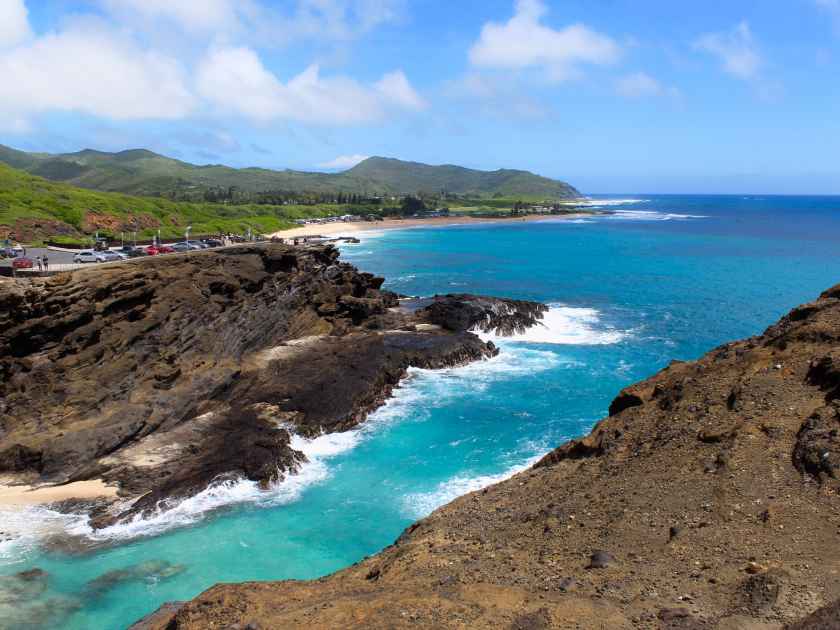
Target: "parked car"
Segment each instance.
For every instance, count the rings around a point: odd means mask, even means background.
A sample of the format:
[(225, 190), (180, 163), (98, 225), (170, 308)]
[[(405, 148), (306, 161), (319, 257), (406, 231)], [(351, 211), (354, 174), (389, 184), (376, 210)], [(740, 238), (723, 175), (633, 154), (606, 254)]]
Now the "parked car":
[(165, 245), (160, 245), (157, 247), (159, 255), (160, 254), (164, 254), (173, 253), (177, 250), (174, 250), (171, 246)]
[(144, 249), (145, 255), (149, 256), (153, 256), (157, 255), (161, 252), (159, 248), (153, 245), (149, 245), (151, 246), (148, 246)]
[(74, 263), (95, 263), (106, 262), (107, 259), (104, 252), (100, 252), (91, 250), (82, 250), (74, 255), (73, 260)]
[(106, 262), (120, 261), (128, 258), (112, 250), (107, 250), (100, 252), (104, 257)]
[(173, 251), (178, 252), (184, 252), (191, 251), (197, 249), (186, 242), (179, 242), (171, 245), (170, 247)]
[(126, 260), (130, 257), (127, 254), (120, 250), (107, 250), (103, 253), (110, 254), (111, 256), (115, 256), (120, 260)]
[(217, 239), (207, 238), (209, 239), (204, 239), (203, 242), (204, 243), (209, 247), (219, 247), (223, 245), (222, 241), (221, 241)]
[(144, 257), (148, 254), (141, 248), (127, 245), (116, 251), (118, 253), (130, 258)]
[(29, 269), (33, 268), (34, 264), (33, 260), (27, 257), (23, 256), (18, 256), (13, 259), (12, 264), (13, 269)]
[(208, 248), (208, 245), (200, 241), (190, 240), (192, 241), (185, 241), (186, 243), (190, 245), (192, 249), (201, 250), (199, 249), (204, 249)]

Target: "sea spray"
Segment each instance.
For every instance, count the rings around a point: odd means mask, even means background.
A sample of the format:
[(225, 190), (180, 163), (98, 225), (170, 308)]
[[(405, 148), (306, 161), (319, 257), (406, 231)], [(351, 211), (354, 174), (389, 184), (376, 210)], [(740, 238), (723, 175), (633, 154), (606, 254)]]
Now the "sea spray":
[(257, 482), (241, 478), (220, 480), (195, 495), (182, 500), (161, 502), (155, 510), (100, 529), (92, 529), (88, 515), (59, 513), (44, 506), (0, 513), (0, 520), (11, 540), (0, 544), (0, 559), (19, 557), (22, 549), (33, 549), (46, 540), (69, 537), (90, 544), (120, 543), (139, 538), (161, 535), (171, 530), (195, 525), (220, 510), (237, 506), (270, 508), (299, 501), (307, 489), (328, 479), (334, 473), (329, 461), (355, 448), (365, 440), (394, 422), (423, 422), (432, 409), (442, 407), (467, 394), (485, 390), (493, 383), (513, 377), (533, 374), (572, 362), (552, 352), (525, 348), (511, 348), (492, 358), (457, 367), (435, 370), (410, 368), (406, 378), (382, 407), (372, 413), (364, 424), (350, 431), (326, 434), (312, 438), (292, 435), (291, 447), (306, 454), (307, 460), (296, 472), (285, 475), (283, 479), (263, 490)]
[(492, 332), (488, 333), (478, 330), (472, 331), (483, 339), (496, 343), (513, 342), (539, 344), (574, 345), (607, 345), (621, 342), (628, 336), (628, 332), (613, 329), (602, 325), (600, 311), (591, 308), (571, 307), (558, 304), (549, 304), (550, 308), (539, 324), (521, 333), (509, 336), (500, 336)]

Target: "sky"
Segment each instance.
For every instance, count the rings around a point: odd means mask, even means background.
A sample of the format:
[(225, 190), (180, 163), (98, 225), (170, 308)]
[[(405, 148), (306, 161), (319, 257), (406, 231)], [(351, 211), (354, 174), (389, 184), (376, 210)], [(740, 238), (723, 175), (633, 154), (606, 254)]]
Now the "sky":
[(88, 148), (111, 151), (142, 147), (191, 162), (311, 170), (343, 170), (368, 156), (379, 155), (434, 164), (452, 163), (480, 169), (519, 168), (567, 181), (588, 193), (713, 193), (840, 194), (840, 0), (481, 0), (0, 0), (0, 143), (29, 151), (68, 152)]

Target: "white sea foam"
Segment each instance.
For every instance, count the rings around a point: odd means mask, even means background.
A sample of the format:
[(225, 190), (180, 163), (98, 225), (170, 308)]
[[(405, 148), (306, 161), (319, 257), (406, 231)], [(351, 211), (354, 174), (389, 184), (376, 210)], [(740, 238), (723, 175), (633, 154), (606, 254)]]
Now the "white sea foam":
[(97, 540), (122, 540), (159, 534), (170, 529), (187, 526), (202, 520), (206, 515), (220, 508), (241, 504), (250, 504), (266, 507), (288, 504), (298, 500), (307, 488), (330, 477), (328, 460), (355, 447), (362, 439), (361, 430), (352, 430), (347, 432), (327, 434), (311, 439), (293, 435), (291, 441), (291, 447), (304, 453), (308, 461), (301, 465), (298, 471), (265, 489), (260, 488), (256, 482), (243, 479), (226, 480), (212, 485), (196, 495), (172, 504), (163, 503), (151, 514), (136, 516), (129, 520), (95, 531), (86, 524), (68, 532)]
[(448, 503), (460, 496), (503, 481), (529, 468), (543, 456), (537, 455), (523, 462), (512, 466), (498, 474), (469, 476), (459, 475), (439, 484), (435, 489), (429, 492), (408, 494), (403, 499), (403, 508), (405, 513), (413, 518), (423, 518), (439, 507)]
[(648, 202), (649, 201), (645, 199), (625, 198), (623, 199), (586, 199), (574, 202), (577, 205), (593, 207), (609, 207), (614, 206), (629, 205)]
[(617, 210), (609, 214), (598, 218), (611, 220), (632, 221), (661, 221), (682, 220), (703, 219), (708, 217), (704, 215), (697, 215), (673, 213), (643, 210)]
[[(386, 235), (386, 230), (380, 230), (370, 229), (372, 230), (350, 231), (343, 233), (331, 235), (331, 238), (356, 238), (363, 241), (380, 238)], [(337, 243), (341, 247), (352, 247), (360, 245), (360, 243), (352, 243), (344, 241)]]
[(470, 392), (486, 389), (491, 383), (518, 374), (529, 374), (553, 368), (563, 362), (562, 358), (551, 352), (522, 348), (504, 352), (493, 358), (460, 367), (433, 371), (411, 368), (408, 377), (385, 404), (373, 413), (365, 423), (358, 428), (347, 432), (327, 434), (311, 439), (293, 435), (290, 446), (305, 453), (308, 461), (297, 471), (267, 489), (261, 489), (256, 482), (240, 479), (221, 481), (184, 500), (161, 503), (155, 511), (97, 530), (91, 528), (88, 516), (63, 514), (42, 506), (0, 512), (0, 530), (12, 538), (0, 544), (0, 561), (13, 560), (29, 549), (49, 538), (66, 535), (93, 542), (121, 542), (139, 537), (152, 536), (177, 528), (193, 525), (220, 508), (244, 504), (266, 507), (288, 504), (299, 500), (306, 489), (329, 478), (331, 474), (330, 460), (350, 450), (389, 423), (408, 420), (423, 421), (430, 411)]
[(4, 509), (0, 510), (0, 530), (7, 539), (0, 543), (0, 562), (18, 561), (23, 554), (35, 547), (43, 541), (53, 537), (66, 535), (68, 531), (72, 531), (81, 528), (87, 527), (88, 517), (83, 515), (63, 514), (41, 506), (30, 506), (22, 508)]
[(512, 342), (569, 345), (607, 345), (617, 343), (626, 338), (629, 333), (601, 325), (600, 312), (591, 308), (570, 307), (557, 304), (549, 305), (549, 310), (538, 324), (521, 333), (505, 337), (492, 333), (486, 333), (478, 330), (472, 331), (485, 340), (491, 340), (498, 343)]
[(0, 529), (12, 539), (0, 544), (0, 559), (16, 558), (24, 551), (51, 537), (68, 535), (96, 542), (122, 541), (143, 536), (153, 536), (175, 528), (191, 525), (201, 520), (208, 514), (220, 508), (241, 504), (252, 504), (263, 507), (287, 504), (298, 500), (307, 487), (327, 479), (330, 474), (327, 460), (355, 447), (362, 440), (362, 430), (354, 430), (349, 432), (326, 434), (310, 440), (294, 434), (291, 441), (292, 448), (302, 451), (308, 459), (298, 471), (266, 489), (261, 489), (256, 482), (243, 479), (232, 479), (215, 483), (196, 495), (180, 501), (162, 502), (152, 514), (140, 515), (105, 528), (95, 530), (91, 527), (87, 516), (63, 514), (45, 507), (38, 506), (17, 510), (0, 511)]

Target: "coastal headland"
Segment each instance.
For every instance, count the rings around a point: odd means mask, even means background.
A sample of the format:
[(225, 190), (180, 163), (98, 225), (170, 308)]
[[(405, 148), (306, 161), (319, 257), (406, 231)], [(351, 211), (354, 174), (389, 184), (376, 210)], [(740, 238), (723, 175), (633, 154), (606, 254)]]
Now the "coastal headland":
[(137, 624), (136, 628), (178, 630), (205, 628), (537, 628), (810, 629), (840, 628), (840, 550), (840, 505), (837, 496), (840, 467), (840, 288), (826, 290), (816, 301), (797, 307), (759, 336), (719, 346), (695, 362), (677, 362), (617, 395), (607, 416), (586, 437), (560, 445), (532, 468), (494, 486), (463, 496), (409, 527), (391, 546), (351, 567), (316, 581), (289, 581), (217, 585), (190, 602), (171, 604)]
[(470, 332), (474, 327), (512, 332), (534, 325), (547, 309), (542, 304), (471, 296), (440, 296), (420, 302), (401, 301), (396, 294), (381, 289), (383, 280), (339, 261), (339, 251), (330, 245), (296, 247), (270, 244), (227, 248), (85, 269), (48, 278), (0, 282), (0, 504), (54, 503), (63, 499), (60, 509), (92, 514), (91, 527), (100, 528), (165, 509), (218, 483), (243, 478), (267, 487), (280, 482), (306, 462), (306, 455), (294, 447), (293, 439), (349, 430), (382, 404), (410, 367), (437, 368), (459, 365), (496, 354), (496, 348)]

